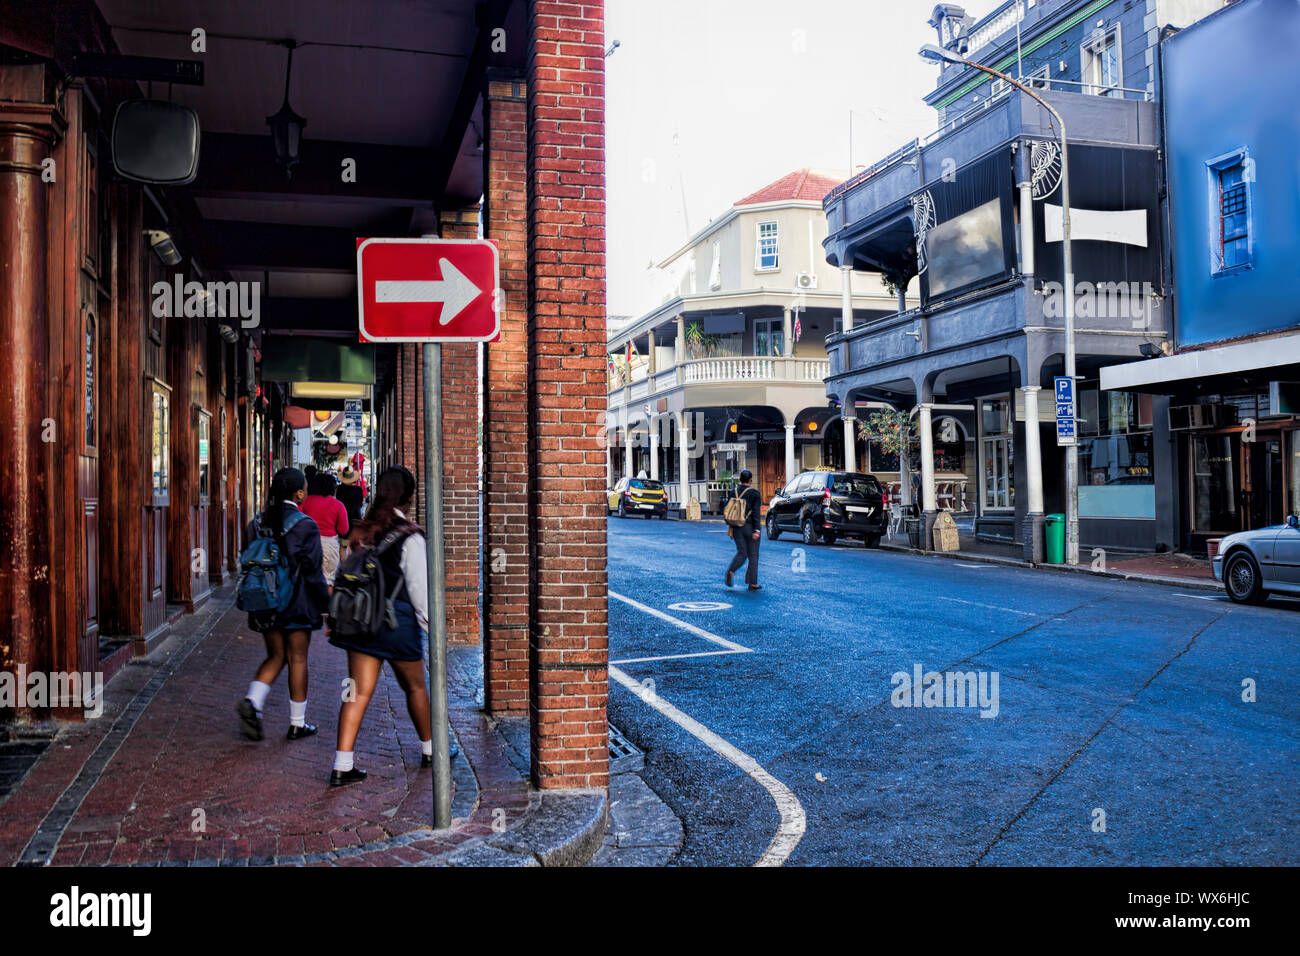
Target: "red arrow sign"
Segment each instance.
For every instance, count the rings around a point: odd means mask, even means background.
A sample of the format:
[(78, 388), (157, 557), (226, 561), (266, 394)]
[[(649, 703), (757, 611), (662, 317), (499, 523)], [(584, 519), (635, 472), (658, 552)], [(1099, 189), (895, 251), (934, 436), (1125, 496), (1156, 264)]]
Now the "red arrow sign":
[(357, 270), (360, 338), (364, 341), (387, 342), (423, 342), (490, 341), (498, 335), (499, 327), (495, 293), (499, 286), (499, 260), (495, 244), (487, 240), (458, 240), (411, 238), (368, 238), (357, 242)]

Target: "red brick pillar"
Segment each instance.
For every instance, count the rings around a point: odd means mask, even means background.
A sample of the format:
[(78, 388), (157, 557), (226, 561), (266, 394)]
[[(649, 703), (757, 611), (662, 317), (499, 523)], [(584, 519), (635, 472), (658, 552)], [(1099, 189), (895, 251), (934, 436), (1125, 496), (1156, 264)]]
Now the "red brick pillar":
[(604, 35), (602, 3), (535, 0), (529, 4), (528, 94), (529, 409), (531, 473), (532, 611), (530, 616), (531, 736), (532, 778), (538, 788), (606, 788), (608, 784), (607, 703), (608, 673), (604, 452), (596, 437), (603, 426), (606, 408), (605, 323)]
[(529, 701), (528, 644), (529, 592), (527, 374), (527, 288), (525, 179), (526, 175), (526, 85), (521, 75), (489, 73), (485, 100), (486, 178), (484, 217), (485, 236), (498, 242), (502, 291), (500, 306), (501, 337), (484, 348), (484, 435), (483, 582), (485, 706), (490, 713), (524, 715)]

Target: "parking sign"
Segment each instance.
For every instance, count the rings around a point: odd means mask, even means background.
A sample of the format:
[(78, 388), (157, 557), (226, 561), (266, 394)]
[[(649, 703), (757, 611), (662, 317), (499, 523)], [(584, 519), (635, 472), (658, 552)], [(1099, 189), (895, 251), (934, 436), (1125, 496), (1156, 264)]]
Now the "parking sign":
[(1074, 383), (1072, 378), (1059, 376), (1055, 378), (1055, 395), (1057, 440), (1058, 446), (1067, 446), (1076, 444), (1076, 417)]

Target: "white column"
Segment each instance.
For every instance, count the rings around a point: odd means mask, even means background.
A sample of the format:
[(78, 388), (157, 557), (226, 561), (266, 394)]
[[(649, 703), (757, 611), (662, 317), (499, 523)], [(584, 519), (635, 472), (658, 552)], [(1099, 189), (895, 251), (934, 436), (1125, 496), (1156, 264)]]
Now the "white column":
[(922, 484), (922, 506), (924, 512), (933, 512), (937, 510), (934, 476), (934, 460), (931, 415), (932, 404), (923, 402), (919, 407), (919, 428)]
[(688, 467), (689, 469), (687, 422), (688, 412), (684, 410), (677, 413), (677, 417), (679, 468), (679, 499), (681, 508), (684, 516), (689, 496), (689, 490)]
[(787, 483), (796, 475), (795, 465), (795, 447), (794, 436), (795, 424), (785, 424), (785, 466), (786, 474), (785, 479)]
[(624, 450), (624, 465), (623, 469), (624, 477), (630, 477), (633, 475), (632, 470), (632, 455), (631, 432), (628, 408), (624, 405), (623, 414)]
[[(612, 489), (614, 483), (612, 476), (612, 455), (608, 440), (606, 440), (605, 445), (606, 481), (606, 487)], [(608, 433), (605, 437), (608, 439)]]
[(842, 332), (846, 333), (852, 330), (853, 324), (852, 289), (852, 266), (842, 264), (841, 268), (842, 284)]
[(1026, 386), (1023, 390), (1023, 401), (1025, 425), (1025, 459), (1028, 483), (1028, 514), (1042, 514), (1044, 510), (1038, 401), (1039, 386)]
[(1033, 206), (1032, 184), (1028, 182), (1019, 183), (1020, 198), (1021, 250), (1021, 275), (1033, 275), (1035, 270), (1033, 218), (1032, 212)]
[[(844, 429), (844, 448), (845, 470), (849, 472), (856, 472), (856, 428), (857, 420), (855, 414), (845, 414), (842, 418)], [(850, 406), (845, 409), (846, 412), (856, 412), (855, 408)]]
[(657, 370), (655, 349), (656, 347), (655, 332), (651, 328), (648, 333), (648, 366), (647, 370), (650, 383), (651, 392), (653, 392), (653, 378)]
[(782, 354), (787, 357), (793, 356), (793, 330), (792, 311), (790, 307), (785, 307), (783, 311), (783, 347)]
[(658, 480), (659, 475), (658, 470), (658, 415), (652, 415), (650, 419), (649, 429), (650, 441), (650, 470), (649, 477), (653, 480)]
[(676, 322), (675, 359), (679, 366), (685, 359), (686, 352), (684, 315), (677, 315)]

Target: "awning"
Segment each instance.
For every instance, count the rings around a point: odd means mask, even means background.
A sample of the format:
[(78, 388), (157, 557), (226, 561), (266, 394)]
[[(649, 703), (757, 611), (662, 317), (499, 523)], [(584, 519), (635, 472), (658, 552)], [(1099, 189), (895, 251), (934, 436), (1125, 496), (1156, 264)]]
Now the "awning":
[(1260, 378), (1267, 379), (1300, 374), (1300, 333), (1181, 353), (1171, 356), (1106, 367), (1100, 370), (1100, 382), (1102, 390), (1120, 390), (1158, 393), (1178, 391), (1180, 385), (1227, 376), (1255, 372), (1270, 373)]

